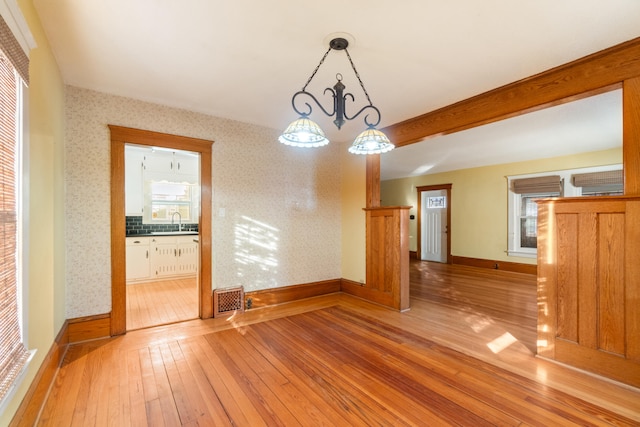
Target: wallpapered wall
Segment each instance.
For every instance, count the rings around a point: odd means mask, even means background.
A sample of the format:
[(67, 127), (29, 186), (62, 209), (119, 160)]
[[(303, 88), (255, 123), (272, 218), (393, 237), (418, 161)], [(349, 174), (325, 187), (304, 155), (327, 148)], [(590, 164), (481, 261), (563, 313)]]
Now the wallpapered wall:
[(212, 209), (212, 248), (213, 288), (243, 285), (247, 291), (319, 281), (341, 277), (341, 198), (340, 146), (332, 145), (316, 150), (304, 150), (285, 146), (277, 142), (278, 131), (244, 123), (68, 86), (66, 90), (66, 142), (65, 153), (67, 289), (67, 318), (106, 313), (111, 310), (110, 237), (110, 142), (108, 124), (213, 140), (212, 163), (213, 204)]

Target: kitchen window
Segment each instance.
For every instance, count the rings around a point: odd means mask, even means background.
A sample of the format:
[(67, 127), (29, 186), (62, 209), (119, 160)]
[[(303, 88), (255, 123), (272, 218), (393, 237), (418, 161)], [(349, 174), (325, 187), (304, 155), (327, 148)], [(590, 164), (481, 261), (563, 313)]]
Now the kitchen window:
[(181, 223), (193, 223), (198, 222), (197, 212), (199, 212), (198, 205), (199, 188), (196, 184), (147, 180), (145, 183), (145, 207), (144, 211), (146, 223), (156, 224), (171, 223), (176, 212), (179, 213)]

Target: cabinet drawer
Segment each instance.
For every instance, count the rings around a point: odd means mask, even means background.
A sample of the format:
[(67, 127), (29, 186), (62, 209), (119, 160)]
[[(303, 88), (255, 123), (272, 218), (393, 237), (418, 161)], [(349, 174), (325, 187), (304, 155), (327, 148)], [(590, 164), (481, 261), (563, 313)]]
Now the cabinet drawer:
[(126, 245), (129, 246), (144, 246), (144, 245), (148, 246), (150, 243), (150, 238), (148, 237), (127, 237), (126, 240)]

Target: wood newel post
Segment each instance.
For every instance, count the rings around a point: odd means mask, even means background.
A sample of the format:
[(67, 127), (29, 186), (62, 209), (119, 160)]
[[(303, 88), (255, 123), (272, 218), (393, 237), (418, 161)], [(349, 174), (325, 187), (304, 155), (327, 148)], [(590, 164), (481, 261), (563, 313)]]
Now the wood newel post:
[(640, 195), (640, 76), (623, 81), (623, 155), (624, 191), (625, 195)]

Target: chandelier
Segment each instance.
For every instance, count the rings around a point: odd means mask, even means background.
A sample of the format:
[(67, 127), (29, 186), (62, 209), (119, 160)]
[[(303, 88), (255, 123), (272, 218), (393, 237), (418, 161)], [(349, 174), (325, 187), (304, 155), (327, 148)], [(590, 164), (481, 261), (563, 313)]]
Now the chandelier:
[[(335, 117), (333, 122), (339, 130), (346, 120), (352, 120), (365, 113), (363, 120), (367, 128), (356, 137), (348, 152), (355, 154), (377, 154), (389, 151), (395, 147), (383, 132), (376, 129), (381, 119), (380, 111), (373, 104), (356, 69), (347, 49), (348, 41), (344, 38), (338, 37), (331, 40), (328, 49), (302, 89), (294, 94), (292, 98), (292, 106), (294, 111), (301, 116), (289, 125), (279, 138), (280, 142), (287, 145), (299, 147), (318, 147), (327, 145), (329, 141), (320, 127), (308, 117), (312, 112), (312, 105), (307, 101), (312, 100), (324, 114), (330, 117)], [(344, 50), (363, 91), (369, 103), (352, 115), (347, 112), (346, 107), (347, 98), (355, 101), (354, 95), (344, 92), (346, 88), (342, 81), (343, 77), (340, 73), (336, 74), (337, 83), (332, 88), (325, 88), (324, 93), (329, 92), (333, 99), (333, 106), (331, 110), (326, 109), (315, 96), (305, 90), (328, 55), (333, 50), (339, 51)], [(296, 105), (296, 100), (300, 97), (305, 97), (309, 99), (303, 103), (304, 109), (299, 109)]]

